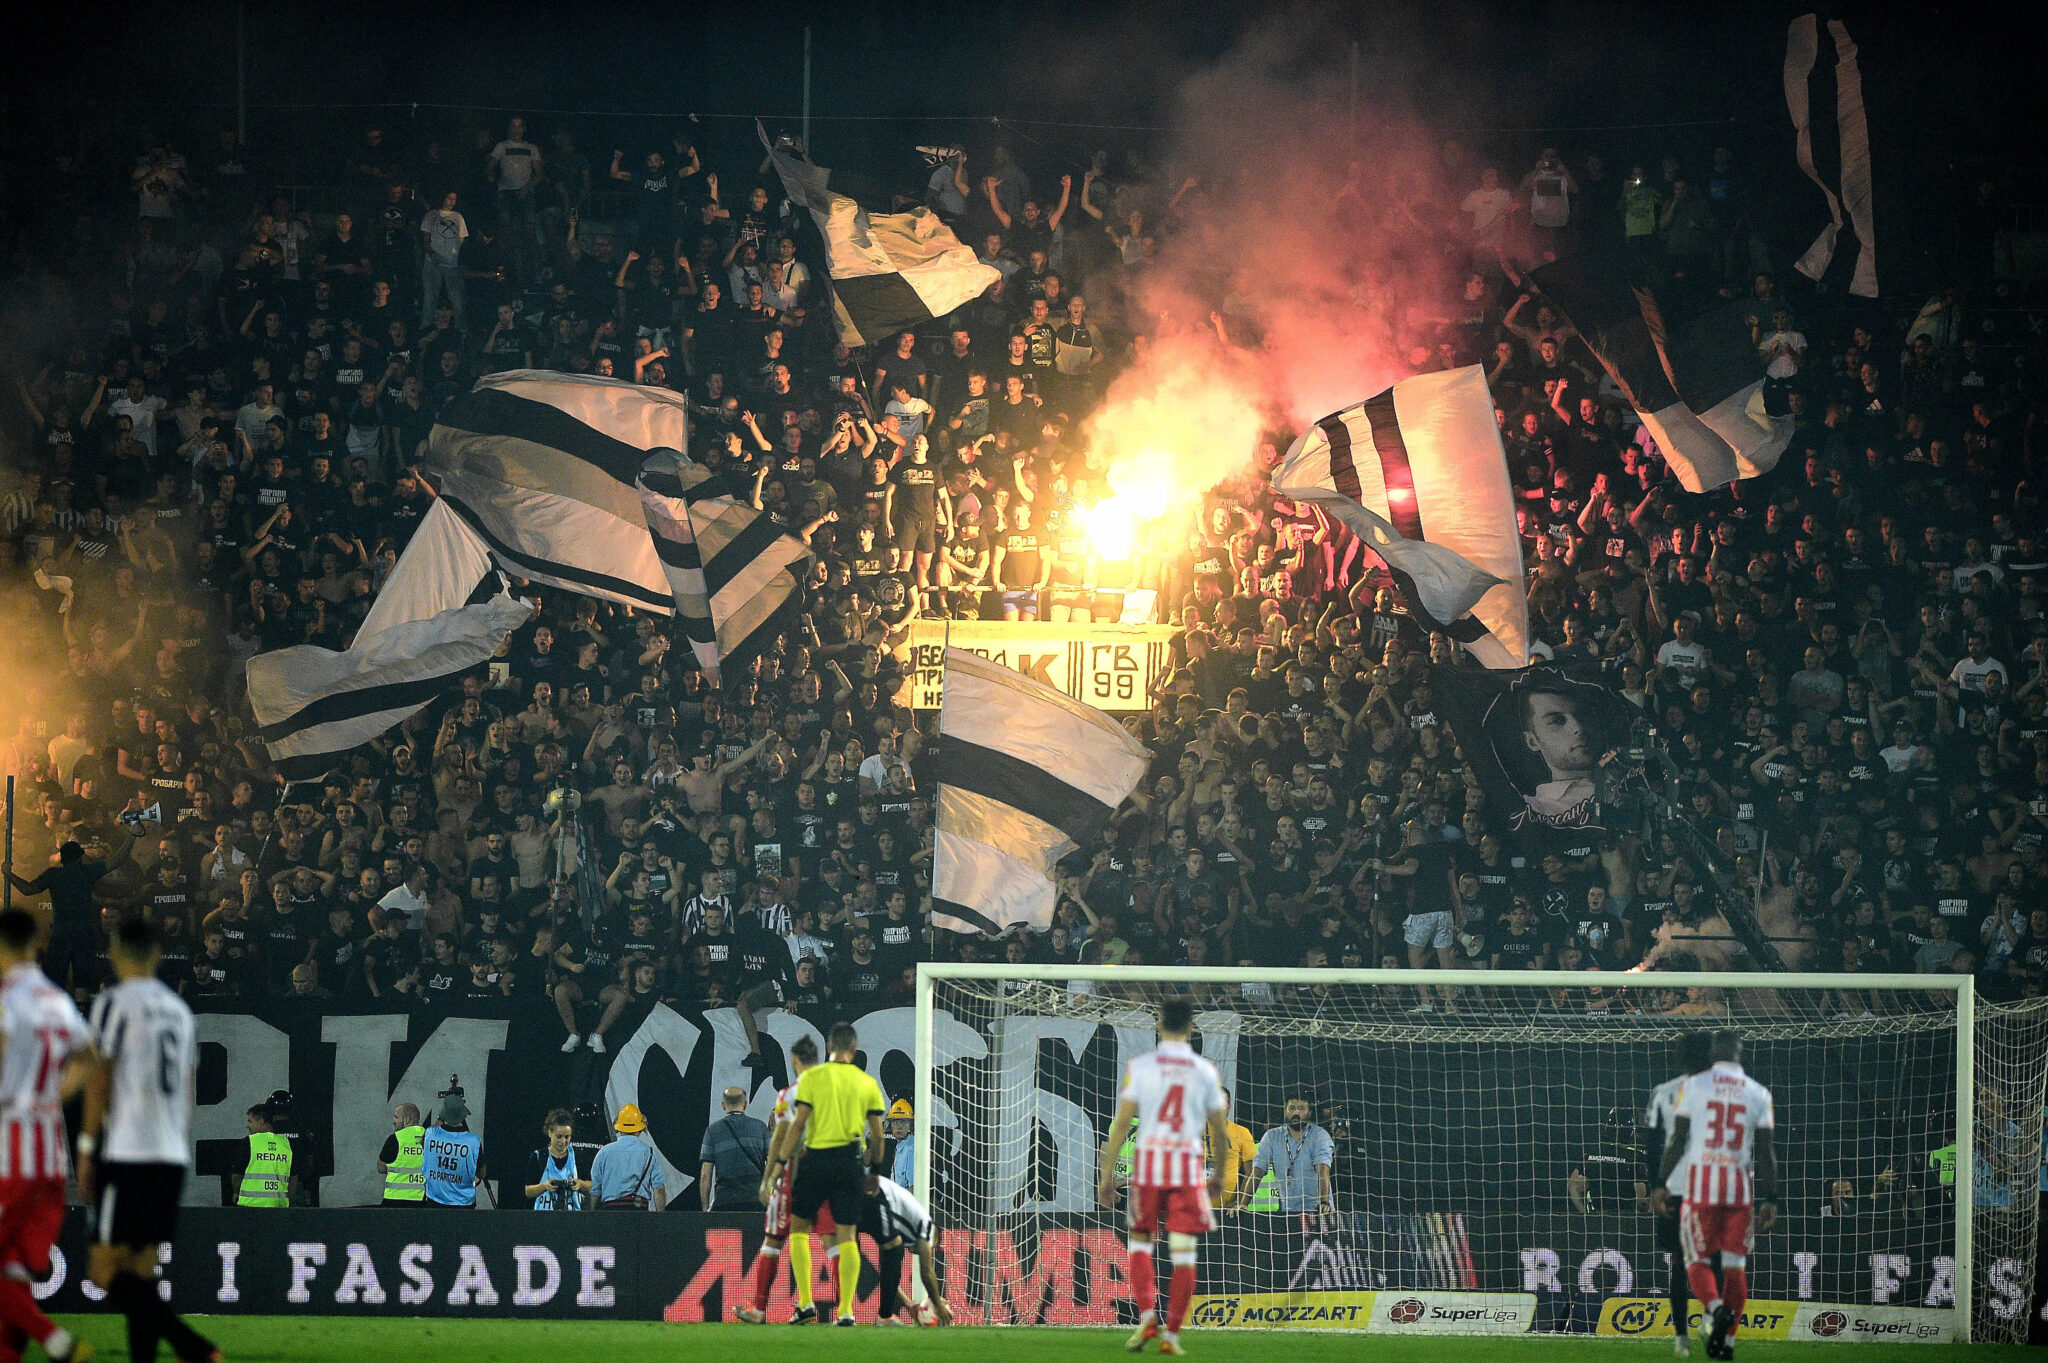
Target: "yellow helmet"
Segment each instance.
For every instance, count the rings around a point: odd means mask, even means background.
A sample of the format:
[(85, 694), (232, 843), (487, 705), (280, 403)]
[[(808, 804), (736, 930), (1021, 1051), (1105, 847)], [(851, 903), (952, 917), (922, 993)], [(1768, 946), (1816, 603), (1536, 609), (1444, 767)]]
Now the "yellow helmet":
[(885, 1115), (885, 1121), (914, 1121), (914, 1107), (908, 1099), (899, 1098), (892, 1103)]

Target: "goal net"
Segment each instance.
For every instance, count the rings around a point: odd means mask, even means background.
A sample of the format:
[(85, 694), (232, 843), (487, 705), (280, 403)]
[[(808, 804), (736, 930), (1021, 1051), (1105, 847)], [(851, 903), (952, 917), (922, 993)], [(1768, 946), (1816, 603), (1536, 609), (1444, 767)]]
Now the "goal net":
[[(1197, 1048), (1218, 1066), (1231, 1097), (1232, 1145), (1269, 1153), (1222, 1156), (1229, 1175), (1215, 1232), (1203, 1238), (1193, 1326), (1354, 1328), (1395, 1333), (1670, 1335), (1669, 1261), (1637, 1185), (1644, 1176), (1638, 1120), (1655, 1085), (1678, 1074), (1684, 1037), (1725, 1027), (1741, 1034), (1747, 1070), (1774, 1091), (1781, 1222), (1755, 1243), (1743, 1332), (1753, 1338), (2023, 1341), (2032, 1309), (2048, 1038), (2048, 1000), (1984, 1006), (1958, 977), (1802, 976), (1516, 972), (1278, 971), (923, 965), (918, 998), (917, 1180), (940, 1228), (943, 1281), (955, 1313), (969, 1323), (1112, 1325), (1136, 1320), (1126, 1280), (1123, 1211), (1096, 1204), (1097, 1170), (1124, 1062), (1155, 1044), (1154, 1007), (1169, 994), (1195, 1003)], [(1311, 1125), (1297, 1133), (1284, 1121), (1289, 1100), (1306, 1101)]]

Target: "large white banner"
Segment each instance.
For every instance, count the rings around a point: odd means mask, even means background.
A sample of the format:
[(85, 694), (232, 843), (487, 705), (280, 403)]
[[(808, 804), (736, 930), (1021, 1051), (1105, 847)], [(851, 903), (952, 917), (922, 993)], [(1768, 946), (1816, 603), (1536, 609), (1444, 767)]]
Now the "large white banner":
[(1100, 710), (1117, 714), (1151, 709), (1151, 688), (1168, 667), (1168, 643), (1175, 631), (1168, 625), (1077, 624), (1026, 622), (944, 621), (914, 620), (903, 654), (909, 679), (909, 703), (914, 710), (937, 710), (944, 681), (944, 650), (949, 644), (1028, 675)]

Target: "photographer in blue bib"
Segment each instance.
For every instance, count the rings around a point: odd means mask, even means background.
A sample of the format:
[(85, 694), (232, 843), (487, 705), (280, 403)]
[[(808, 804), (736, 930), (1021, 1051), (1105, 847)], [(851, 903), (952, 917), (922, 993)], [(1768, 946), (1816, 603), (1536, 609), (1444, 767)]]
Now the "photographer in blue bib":
[(460, 1083), (452, 1076), (450, 1089), (441, 1092), (435, 1117), (425, 1136), (422, 1153), (426, 1175), (424, 1207), (428, 1209), (475, 1209), (479, 1189), (485, 1186), (481, 1136), (469, 1130), (469, 1112)]
[(574, 1117), (568, 1110), (557, 1108), (547, 1115), (543, 1128), (548, 1145), (532, 1153), (530, 1177), (523, 1190), (534, 1211), (583, 1211), (593, 1181), (580, 1175), (578, 1153), (572, 1144)]

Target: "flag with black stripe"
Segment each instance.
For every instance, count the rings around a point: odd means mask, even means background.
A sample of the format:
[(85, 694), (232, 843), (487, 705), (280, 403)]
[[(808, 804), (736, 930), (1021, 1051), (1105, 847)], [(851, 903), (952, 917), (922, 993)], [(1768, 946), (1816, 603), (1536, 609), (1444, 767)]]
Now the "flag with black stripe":
[(1688, 491), (1698, 493), (1770, 471), (1790, 441), (1792, 423), (1765, 410), (1763, 364), (1738, 304), (1718, 301), (1692, 317), (1673, 314), (1652, 290), (1632, 285), (1620, 264), (1587, 254), (1536, 268), (1531, 277), (1544, 296), (1568, 317), (1648, 430), (1669, 467)]
[(936, 215), (923, 208), (901, 213), (869, 215), (855, 200), (828, 189), (830, 172), (771, 144), (763, 129), (760, 137), (791, 201), (809, 210), (825, 243), (831, 294), (842, 341), (851, 346), (869, 345), (943, 317), (982, 294), (1000, 278), (999, 271), (982, 263)]
[(490, 375), (447, 407), (429, 435), (425, 467), (434, 475), (441, 497), (474, 528), (505, 572), (568, 590), (668, 614), (674, 607), (674, 597), (648, 529), (637, 483), (643, 464), (654, 450), (686, 451), (688, 432), (686, 400), (678, 393), (617, 380), (523, 369)]
[[(1793, 267), (1815, 282), (1827, 282), (1859, 297), (1878, 297), (1871, 143), (1858, 47), (1843, 23), (1831, 19), (1826, 26), (1833, 51), (1833, 61), (1823, 60), (1818, 17), (1811, 13), (1794, 18), (1788, 27), (1783, 76), (1788, 110), (1795, 133), (1795, 158), (1802, 173), (1820, 190), (1829, 218)], [(1853, 249), (1845, 268), (1837, 268), (1836, 255), (1845, 235)], [(1831, 169), (1839, 186), (1839, 195), (1828, 183)]]
[(434, 503), (349, 648), (343, 652), (306, 644), (258, 654), (247, 663), (248, 696), (270, 758), (287, 781), (314, 779), (330, 771), (345, 754), (405, 720), (490, 656), (532, 615), (530, 606), (502, 591), (484, 596), (494, 578), (489, 552), (468, 525), (442, 501)]
[(810, 557), (808, 548), (734, 490), (724, 477), (671, 453), (659, 452), (646, 460), (637, 483), (647, 526), (672, 591), (676, 624), (713, 686), (719, 684), (722, 667), (737, 667), (757, 654), (792, 622), (802, 603), (800, 573)]
[(1272, 478), (1276, 494), (1324, 507), (1361, 538), (1386, 566), (1410, 610), (1427, 629), (1448, 633), (1488, 667), (1518, 668), (1528, 661), (1528, 627), (1520, 539), (1505, 456), (1483, 368), (1470, 367), (1406, 378), (1377, 396), (1320, 420), (1295, 441)]
[(956, 932), (996, 935), (1019, 923), (1039, 932), (1050, 927), (1056, 900), (1055, 865), (1078, 847), (1088, 845), (1142, 778), (1150, 756), (1111, 718), (1060, 691), (963, 649), (948, 648), (933, 773), (938, 784), (932, 894), (935, 924)]

